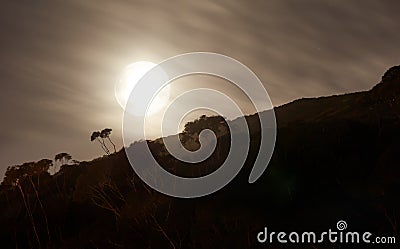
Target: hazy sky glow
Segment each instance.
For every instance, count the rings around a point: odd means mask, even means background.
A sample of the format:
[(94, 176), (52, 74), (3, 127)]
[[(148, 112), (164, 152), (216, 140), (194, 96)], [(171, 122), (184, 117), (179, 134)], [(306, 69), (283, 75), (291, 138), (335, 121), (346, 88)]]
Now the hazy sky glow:
[[(51, 157), (62, 151), (70, 152), (75, 159), (84, 160), (99, 156), (101, 151), (96, 144), (91, 144), (89, 138), (91, 131), (107, 127), (114, 128), (112, 136), (121, 147), (121, 130), (122, 110), (114, 98), (114, 85), (124, 67), (135, 61), (145, 60), (157, 63), (176, 54), (195, 51), (206, 51), (222, 53), (240, 61), (253, 70), (265, 85), (275, 106), (297, 98), (336, 94), (369, 89), (379, 80), (382, 73), (390, 66), (400, 64), (400, 17), (398, 13), (400, 2), (396, 0), (332, 1), (314, 0), (304, 1), (290, 0), (256, 1), (142, 1), (61, 1), (6, 1), (1, 4), (0, 13), (0, 70), (2, 91), (0, 91), (1, 117), (0, 177), (8, 165)], [(233, 89), (228, 92), (235, 94)]]

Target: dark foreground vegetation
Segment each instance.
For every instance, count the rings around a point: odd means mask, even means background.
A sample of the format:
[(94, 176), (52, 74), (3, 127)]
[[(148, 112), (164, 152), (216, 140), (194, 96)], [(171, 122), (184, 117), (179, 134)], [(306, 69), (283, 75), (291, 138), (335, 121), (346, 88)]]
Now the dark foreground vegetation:
[[(271, 162), (263, 176), (254, 184), (246, 183), (253, 163), (258, 151), (259, 135), (259, 124), (257, 115), (245, 117), (251, 128), (251, 148), (246, 164), (237, 177), (227, 186), (213, 195), (195, 199), (180, 199), (167, 197), (152, 190), (137, 177), (126, 159), (124, 150), (87, 162), (60, 163), (71, 158), (59, 158), (58, 163), (64, 164), (58, 173), (51, 175), (47, 172), (54, 162), (46, 159), (35, 163), (28, 163), (8, 170), (0, 190), (0, 248), (188, 248), (286, 248), (291, 246), (276, 244), (258, 244), (256, 234), (266, 226), (273, 231), (323, 231), (336, 228), (336, 221), (343, 220), (347, 221), (349, 231), (368, 231), (377, 236), (396, 236), (399, 244), (400, 202), (400, 67), (393, 67), (385, 73), (381, 82), (369, 91), (314, 99), (301, 99), (275, 109), (277, 118), (278, 130), (276, 148)], [(223, 161), (229, 149), (230, 135), (221, 117), (203, 117), (187, 125), (185, 131), (180, 137), (189, 149), (195, 149), (197, 134), (204, 128), (212, 128), (218, 135), (218, 143), (216, 151), (209, 159), (194, 166), (189, 166), (177, 161), (168, 154), (159, 140), (147, 141), (158, 161), (168, 170), (184, 176), (197, 176), (206, 174), (216, 169)], [(339, 248), (338, 245), (320, 244), (298, 244), (294, 248)], [(340, 248), (353, 248), (355, 245), (340, 245)], [(382, 248), (396, 248), (395, 244), (389, 245)]]

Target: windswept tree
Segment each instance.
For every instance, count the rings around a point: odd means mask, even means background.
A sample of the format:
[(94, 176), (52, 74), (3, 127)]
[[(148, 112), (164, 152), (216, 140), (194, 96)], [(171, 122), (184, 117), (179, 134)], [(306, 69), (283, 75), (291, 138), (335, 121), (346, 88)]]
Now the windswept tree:
[(107, 155), (110, 155), (110, 153), (106, 145), (105, 146), (104, 138), (101, 137), (101, 132), (97, 131), (94, 131), (91, 136), (91, 138), (90, 138), (92, 142), (96, 140), (97, 141), (100, 143), (101, 147)]
[(113, 145), (114, 151), (115, 154), (116, 152), (116, 147), (114, 143), (112, 141), (110, 137), (112, 129), (108, 128), (103, 129), (100, 133), (100, 137), (103, 139), (106, 139), (107, 138), (109, 142)]

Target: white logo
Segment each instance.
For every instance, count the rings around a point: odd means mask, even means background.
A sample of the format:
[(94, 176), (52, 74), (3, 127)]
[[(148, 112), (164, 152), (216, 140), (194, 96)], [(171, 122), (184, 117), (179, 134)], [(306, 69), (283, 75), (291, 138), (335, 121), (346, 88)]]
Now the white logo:
[(347, 223), (345, 221), (341, 220), (337, 222), (337, 229), (341, 231), (347, 229)]

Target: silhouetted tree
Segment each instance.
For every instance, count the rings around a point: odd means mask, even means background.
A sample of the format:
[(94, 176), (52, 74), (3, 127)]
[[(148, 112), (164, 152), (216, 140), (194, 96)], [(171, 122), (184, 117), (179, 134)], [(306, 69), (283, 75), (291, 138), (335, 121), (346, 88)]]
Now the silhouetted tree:
[(72, 158), (73, 157), (69, 154), (64, 152), (62, 153), (60, 153), (56, 155), (54, 161), (55, 159), (55, 162), (59, 161), (61, 164), (62, 165), (67, 164)]
[(28, 177), (29, 176), (38, 176), (43, 173), (48, 171), (49, 169), (53, 164), (52, 160), (48, 159), (43, 159), (37, 162), (31, 162), (25, 163), (21, 165), (12, 166), (7, 168), (4, 179), (2, 183), (4, 185), (11, 185), (16, 186), (17, 182), (22, 180)]
[(2, 183), (2, 185), (11, 185), (15, 186), (18, 180), (21, 175), (21, 173), (19, 169), (19, 166), (9, 166), (6, 171), (4, 179)]
[(104, 150), (107, 155), (111, 154), (110, 153), (107, 147), (104, 142), (104, 140), (101, 136), (101, 133), (98, 131), (94, 131), (91, 136), (91, 141), (97, 140), (100, 144), (102, 149)]
[[(53, 161), (49, 159), (43, 159), (37, 162), (33, 162), (25, 163), (19, 166), (14, 166), (11, 170), (13, 173), (14, 178), (5, 180), (3, 183), (8, 184), (11, 180), (11, 185), (17, 186), (20, 192), (22, 198), (34, 232), (39, 248), (41, 247), (41, 243), (35, 222), (33, 214), (33, 210), (31, 207), (29, 194), (25, 194), (27, 183), (31, 185), (42, 212), (44, 216), (46, 226), (46, 230), (50, 239), (50, 234), (48, 224), (47, 215), (41, 200), (39, 196), (40, 177), (43, 173), (48, 174), (49, 167), (53, 165)], [(21, 184), (25, 184), (25, 191), (24, 189)], [(35, 184), (33, 179), (37, 182)], [(10, 176), (10, 174), (7, 175)]]
[(100, 134), (100, 137), (104, 139), (107, 138), (111, 144), (112, 144), (114, 149), (114, 154), (116, 151), (116, 147), (114, 143), (112, 141), (110, 137), (112, 129), (108, 128), (106, 128), (102, 130)]
[(61, 169), (62, 165), (68, 164), (72, 159), (72, 157), (70, 154), (64, 152), (57, 154), (54, 158), (54, 162), (55, 162), (52, 169), (48, 172), (52, 175), (56, 173)]

